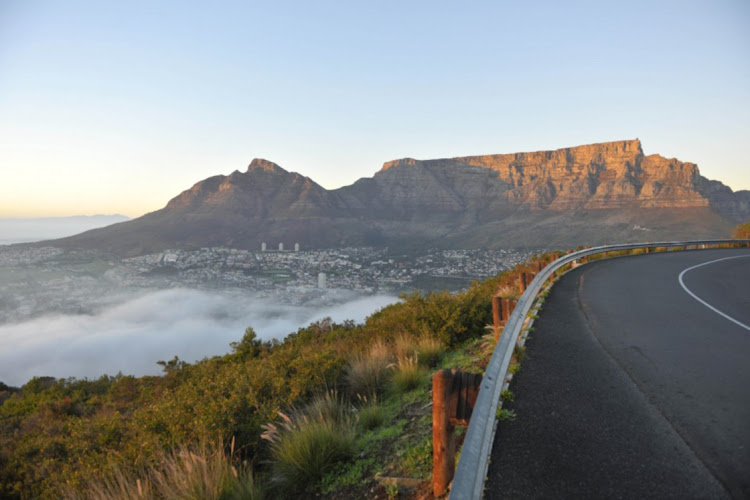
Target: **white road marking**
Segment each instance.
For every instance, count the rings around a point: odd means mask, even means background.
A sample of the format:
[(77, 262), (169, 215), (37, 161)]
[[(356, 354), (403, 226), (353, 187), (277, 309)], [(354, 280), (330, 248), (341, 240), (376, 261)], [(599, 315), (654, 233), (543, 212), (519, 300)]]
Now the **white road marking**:
[(683, 289), (691, 296), (699, 302), (718, 314), (747, 330), (750, 331), (750, 326), (747, 325), (735, 319), (716, 308), (700, 298), (690, 290), (688, 289), (683, 280), (683, 276), (689, 271), (704, 266), (718, 262), (733, 259), (750, 257), (750, 255), (727, 257), (699, 264), (688, 268), (682, 271), (679, 276), (679, 282)]

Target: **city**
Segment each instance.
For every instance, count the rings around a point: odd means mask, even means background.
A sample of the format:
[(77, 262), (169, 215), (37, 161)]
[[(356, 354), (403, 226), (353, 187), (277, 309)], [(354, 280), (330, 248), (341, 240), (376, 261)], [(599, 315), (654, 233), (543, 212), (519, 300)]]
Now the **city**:
[(308, 251), (248, 251), (220, 247), (195, 250), (175, 250), (125, 259), (117, 259), (90, 251), (65, 251), (52, 247), (0, 247), (0, 323), (16, 322), (50, 313), (91, 314), (119, 301), (121, 297), (134, 291), (173, 288), (190, 288), (208, 290), (251, 290), (260, 297), (291, 305), (329, 305), (338, 301), (342, 291), (364, 295), (380, 293), (401, 293), (413, 291), (461, 290), (475, 280), (495, 275), (543, 250), (429, 250), (422, 255), (404, 255), (369, 247), (353, 247)]

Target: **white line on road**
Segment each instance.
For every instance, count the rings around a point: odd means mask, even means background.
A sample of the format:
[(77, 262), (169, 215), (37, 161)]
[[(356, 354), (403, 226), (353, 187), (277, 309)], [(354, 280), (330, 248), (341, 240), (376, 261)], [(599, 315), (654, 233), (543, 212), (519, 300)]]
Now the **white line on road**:
[(682, 271), (679, 276), (679, 282), (682, 287), (688, 294), (701, 303), (718, 314), (731, 321), (750, 332), (750, 326), (747, 325), (735, 319), (716, 308), (700, 298), (690, 290), (688, 289), (683, 280), (683, 276), (689, 271), (704, 266), (718, 262), (733, 259), (750, 257), (750, 255), (727, 257), (699, 264), (688, 268)]

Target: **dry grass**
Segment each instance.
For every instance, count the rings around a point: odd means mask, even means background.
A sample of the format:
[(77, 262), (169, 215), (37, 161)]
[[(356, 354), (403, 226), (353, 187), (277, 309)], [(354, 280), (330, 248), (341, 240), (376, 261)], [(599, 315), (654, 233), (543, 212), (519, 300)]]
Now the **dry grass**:
[(440, 340), (434, 337), (424, 335), (419, 340), (416, 346), (416, 354), (421, 365), (432, 368), (437, 366), (443, 358), (445, 354), (445, 348)]
[(518, 300), (522, 294), (521, 293), (520, 288), (517, 283), (505, 283), (499, 286), (496, 291), (496, 295), (505, 298), (515, 299)]
[(367, 354), (362, 355), (358, 355), (349, 360), (345, 377), (345, 381), (351, 394), (368, 397), (380, 393), (386, 387), (390, 374), (391, 357), (387, 345), (381, 342), (376, 342)]
[(401, 333), (394, 340), (394, 349), (396, 358), (404, 358), (413, 356), (416, 354), (417, 346), (417, 342), (415, 338), (406, 334)]
[(485, 355), (490, 354), (493, 352), (502, 333), (503, 329), (502, 327), (497, 328), (493, 325), (486, 325), (484, 329), (488, 332), (483, 335), (480, 344), (482, 351)]
[(400, 393), (404, 393), (415, 389), (421, 384), (424, 373), (419, 365), (418, 358), (415, 354), (414, 356), (399, 357), (394, 365), (395, 370), (392, 377), (392, 385), (395, 390)]
[(266, 497), (263, 488), (257, 483), (249, 470), (237, 470), (226, 455), (222, 444), (203, 441), (192, 447), (184, 446), (164, 454), (158, 464), (145, 471), (128, 470), (121, 467), (114, 467), (110, 475), (100, 480), (92, 481), (85, 495), (71, 494), (69, 498), (84, 498), (97, 500), (114, 499), (139, 500), (152, 499), (211, 500), (239, 498), (260, 499)]
[(85, 495), (80, 495), (76, 493), (71, 493), (66, 496), (70, 499), (75, 499), (108, 500), (113, 498), (127, 500), (144, 500), (154, 498), (150, 482), (145, 478), (145, 474), (134, 472), (129, 472), (122, 468), (117, 467), (106, 477), (99, 481), (92, 482), (89, 486), (89, 488)]

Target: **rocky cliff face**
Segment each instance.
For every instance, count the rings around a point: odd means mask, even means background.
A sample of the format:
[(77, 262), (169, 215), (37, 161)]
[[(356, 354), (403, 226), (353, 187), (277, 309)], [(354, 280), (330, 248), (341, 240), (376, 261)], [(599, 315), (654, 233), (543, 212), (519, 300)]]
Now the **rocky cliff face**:
[[(510, 187), (505, 195), (509, 202), (535, 209), (562, 211), (577, 209), (611, 209), (626, 206), (683, 208), (708, 206), (709, 202), (694, 189), (699, 176), (696, 164), (684, 163), (656, 155), (644, 156), (640, 140), (631, 140), (581, 146), (552, 151), (453, 158), (452, 162), (480, 167), (497, 172), (498, 177)], [(392, 162), (383, 168), (392, 168)]]
[(268, 160), (254, 159), (246, 171), (208, 178), (172, 199), (165, 208), (130, 222), (58, 241), (61, 245), (102, 247), (121, 254), (131, 255), (169, 248), (220, 245), (257, 249), (261, 242), (300, 242), (304, 248), (388, 244), (451, 246), (572, 246), (610, 242), (727, 236), (732, 225), (750, 218), (750, 191), (735, 193), (721, 183), (703, 178), (695, 164), (643, 153), (641, 143), (636, 139), (538, 152), (464, 157), (422, 161), (409, 158), (387, 162), (374, 176), (329, 192), (307, 177), (286, 170)]

